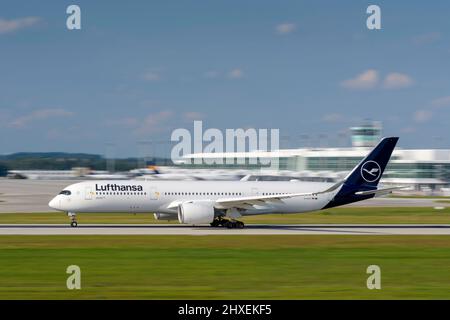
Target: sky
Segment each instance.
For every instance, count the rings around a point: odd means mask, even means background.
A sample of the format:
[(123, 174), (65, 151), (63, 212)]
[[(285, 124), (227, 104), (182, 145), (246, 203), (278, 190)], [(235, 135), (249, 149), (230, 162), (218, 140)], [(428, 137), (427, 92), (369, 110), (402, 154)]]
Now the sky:
[[(348, 127), (360, 125), (365, 119), (382, 121), (384, 135), (399, 135), (402, 148), (450, 148), (450, 1), (394, 1), (237, 1), (231, 0), (197, 1), (16, 1), (0, 1), (0, 154), (27, 151), (46, 151), (84, 152), (125, 157), (151, 152), (166, 154), (172, 130), (179, 128), (193, 129), (193, 120), (202, 120), (204, 128), (275, 128), (280, 130), (282, 147), (299, 147), (303, 144), (330, 146), (349, 146)], [(71, 3), (81, 7), (81, 30), (68, 30), (66, 9)], [(381, 7), (381, 30), (368, 30), (366, 9), (371, 3)]]

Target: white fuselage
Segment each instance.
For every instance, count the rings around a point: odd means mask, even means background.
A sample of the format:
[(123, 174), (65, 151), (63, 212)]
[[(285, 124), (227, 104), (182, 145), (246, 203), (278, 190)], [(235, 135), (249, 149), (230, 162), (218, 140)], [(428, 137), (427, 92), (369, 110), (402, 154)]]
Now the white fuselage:
[[(267, 196), (279, 194), (306, 193), (312, 193), (324, 191), (332, 185), (331, 183), (306, 182), (256, 181), (151, 181), (121, 180), (103, 181), (89, 181), (73, 184), (64, 189), (64, 193), (58, 195), (50, 201), (49, 206), (58, 210), (77, 213), (90, 212), (103, 212), (107, 213), (120, 212), (143, 213), (177, 213), (176, 204), (188, 201), (230, 199), (258, 196)], [(273, 213), (293, 213), (319, 210), (326, 206), (338, 191), (338, 189), (331, 192), (301, 196), (284, 199), (268, 204), (256, 205), (241, 212), (242, 215)]]

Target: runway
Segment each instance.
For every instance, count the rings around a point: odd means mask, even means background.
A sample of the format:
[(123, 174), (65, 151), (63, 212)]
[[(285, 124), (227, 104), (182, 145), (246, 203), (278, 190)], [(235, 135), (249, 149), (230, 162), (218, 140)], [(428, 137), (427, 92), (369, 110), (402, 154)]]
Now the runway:
[(191, 226), (167, 224), (137, 225), (130, 225), (92, 224), (80, 225), (76, 228), (72, 228), (67, 225), (55, 224), (39, 225), (25, 224), (27, 225), (0, 224), (0, 235), (191, 235), (195, 236), (212, 235), (450, 235), (450, 225), (447, 224), (443, 225), (398, 225), (394, 224), (378, 225), (358, 225), (354, 224), (348, 225), (311, 224), (297, 225), (248, 225), (243, 229), (213, 228), (209, 226)]

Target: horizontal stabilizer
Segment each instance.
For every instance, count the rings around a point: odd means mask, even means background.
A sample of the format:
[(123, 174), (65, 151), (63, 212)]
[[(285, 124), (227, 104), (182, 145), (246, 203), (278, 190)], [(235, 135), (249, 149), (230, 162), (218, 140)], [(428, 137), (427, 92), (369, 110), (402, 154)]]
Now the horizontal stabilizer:
[(379, 196), (388, 194), (392, 193), (392, 191), (404, 188), (406, 187), (390, 187), (392, 188), (376, 189), (377, 190), (359, 191), (355, 192), (356, 195), (372, 195)]

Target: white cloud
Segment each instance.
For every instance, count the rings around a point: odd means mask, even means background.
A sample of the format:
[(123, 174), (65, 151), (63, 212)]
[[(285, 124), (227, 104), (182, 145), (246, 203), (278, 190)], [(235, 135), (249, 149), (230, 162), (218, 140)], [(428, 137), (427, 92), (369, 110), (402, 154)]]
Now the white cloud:
[(417, 110), (413, 113), (413, 119), (415, 123), (424, 123), (429, 122), (432, 118), (437, 117), (439, 117), (439, 113), (440, 109), (445, 107), (450, 106), (450, 96), (445, 96), (443, 97), (432, 100), (428, 107), (428, 108), (421, 109)]
[(244, 71), (240, 68), (235, 68), (227, 72), (223, 72), (215, 70), (210, 70), (204, 73), (203, 72), (203, 77), (207, 79), (216, 79), (225, 77), (231, 79), (236, 79), (243, 78), (244, 76)]
[(160, 79), (160, 77), (159, 73), (152, 71), (147, 71), (143, 76), (144, 80), (151, 81), (159, 81)]
[(410, 134), (416, 132), (416, 128), (409, 126), (410, 127), (405, 127), (401, 129), (401, 132), (405, 134)]
[(353, 78), (346, 80), (345, 80), (340, 84), (344, 87), (350, 89), (369, 89), (373, 88), (377, 85), (379, 80), (378, 71), (377, 71), (373, 69), (369, 69), (360, 74)]
[(429, 33), (417, 35), (412, 38), (413, 43), (417, 45), (424, 45), (432, 43), (437, 41), (441, 38), (441, 34), (438, 32), (431, 32)]
[(237, 68), (236, 68), (232, 70), (228, 73), (228, 77), (231, 79), (238, 79), (243, 77), (244, 75), (243, 71), (241, 69)]
[[(362, 90), (372, 89), (378, 87), (380, 83), (380, 79), (378, 71), (373, 69), (369, 69), (359, 74), (353, 78), (347, 80), (341, 81), (341, 86), (349, 89)], [(387, 74), (382, 83), (382, 87), (386, 89), (397, 89), (409, 87), (414, 84), (414, 80), (408, 75), (396, 72), (392, 72)]]
[(443, 107), (450, 106), (450, 96), (445, 96), (447, 97), (443, 97), (435, 99), (431, 102), (432, 105), (436, 107)]
[(290, 33), (294, 31), (296, 29), (296, 25), (293, 23), (283, 23), (278, 25), (277, 24), (276, 29), (277, 33), (281, 35), (285, 35)]
[(73, 116), (73, 112), (58, 108), (54, 109), (48, 108), (50, 109), (42, 109), (36, 110), (30, 113), (17, 118), (13, 120), (10, 124), (10, 126), (18, 128), (22, 128), (31, 123), (37, 121), (45, 120), (50, 118), (61, 117), (68, 117)]
[(410, 87), (414, 83), (413, 79), (409, 76), (405, 74), (394, 72), (393, 73), (389, 73), (385, 78), (383, 84), (384, 87), (388, 89), (396, 89)]
[(198, 112), (193, 111), (191, 112), (185, 112), (183, 115), (184, 120), (190, 121), (201, 120), (205, 118), (206, 116), (205, 114)]
[(40, 22), (41, 19), (38, 17), (23, 17), (25, 18), (10, 19), (12, 20), (2, 19), (0, 17), (0, 34), (5, 34), (10, 33), (33, 26)]
[(148, 115), (140, 122), (138, 126), (134, 132), (138, 134), (146, 134), (151, 133), (160, 132), (167, 129), (167, 123), (175, 114), (171, 111), (161, 111), (156, 113), (152, 113)]
[(432, 112), (429, 110), (418, 110), (414, 113), (413, 117), (415, 122), (419, 123), (423, 123), (429, 121), (433, 116), (433, 112)]
[(206, 115), (200, 112), (194, 112), (196, 111), (181, 113), (176, 113), (170, 110), (164, 110), (162, 111), (154, 112), (142, 117), (130, 117), (106, 119), (102, 124), (109, 127), (114, 127), (118, 128), (131, 129), (134, 134), (140, 135), (151, 134), (165, 131), (173, 125), (181, 121), (191, 121), (204, 119)]

